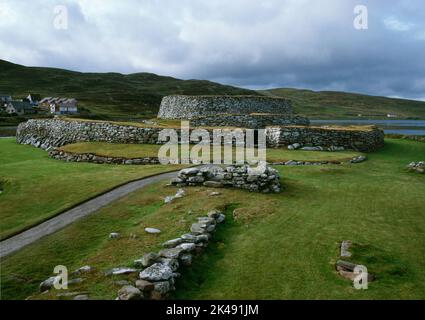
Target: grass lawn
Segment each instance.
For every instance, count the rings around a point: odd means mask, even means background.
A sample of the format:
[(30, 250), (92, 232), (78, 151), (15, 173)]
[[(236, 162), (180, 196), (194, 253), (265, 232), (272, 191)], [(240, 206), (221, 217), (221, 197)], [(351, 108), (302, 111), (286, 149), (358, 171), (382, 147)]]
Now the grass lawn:
[[(175, 187), (165, 187), (163, 182), (133, 193), (87, 217), (3, 259), (1, 263), (1, 285), (2, 299), (23, 298), (35, 293), (40, 282), (52, 274), (54, 266), (61, 264), (72, 270), (86, 264), (93, 266), (98, 271), (88, 276), (83, 283), (70, 287), (69, 291), (87, 291), (93, 299), (114, 299), (120, 286), (114, 284), (115, 280), (129, 277), (106, 278), (101, 273), (111, 267), (131, 265), (131, 261), (152, 250), (158, 250), (160, 243), (186, 231), (197, 216), (215, 207), (227, 208), (227, 222), (215, 233), (213, 242), (202, 256), (197, 259), (192, 267), (184, 270), (182, 278), (178, 280), (175, 298), (186, 299), (409, 299), (425, 299), (425, 272), (423, 265), (425, 254), (425, 182), (423, 175), (407, 172), (404, 167), (412, 161), (425, 159), (425, 143), (390, 138), (380, 151), (369, 155), (369, 160), (357, 165), (294, 167), (277, 166), (286, 190), (279, 194), (259, 194), (238, 190), (220, 189), (221, 195), (214, 197), (208, 196), (212, 189), (198, 187), (186, 188), (188, 195), (169, 204), (163, 204), (163, 197), (175, 193)], [(369, 271), (377, 276), (377, 280), (369, 285), (369, 290), (356, 291), (350, 282), (339, 277), (333, 268), (338, 256), (339, 242), (347, 239), (355, 243), (352, 260), (367, 266)], [(148, 235), (142, 230), (147, 226), (161, 228), (161, 235)], [(35, 295), (38, 299), (56, 298), (56, 292)], [(121, 232), (122, 238), (109, 240), (109, 232)]]
[[(102, 156), (111, 157), (111, 156), (128, 158), (149, 157), (156, 157), (160, 148), (160, 145), (144, 144), (115, 144), (100, 142), (84, 142), (67, 145), (60, 148), (61, 150), (73, 153), (90, 153)], [(267, 148), (267, 161), (272, 162), (279, 162), (292, 160), (301, 161), (344, 161), (359, 155), (359, 153), (354, 151), (328, 152), (325, 151), (321, 152), (316, 151), (314, 152), (298, 150), (292, 151), (283, 148), (275, 149)]]
[(14, 138), (1, 138), (0, 143), (0, 179), (4, 189), (0, 197), (0, 238), (3, 239), (24, 229), (48, 218), (82, 201), (105, 191), (124, 182), (173, 169), (178, 169), (178, 167), (165, 167), (160, 165), (134, 166), (105, 165), (68, 163), (50, 159), (45, 151), (29, 146), (17, 144)]

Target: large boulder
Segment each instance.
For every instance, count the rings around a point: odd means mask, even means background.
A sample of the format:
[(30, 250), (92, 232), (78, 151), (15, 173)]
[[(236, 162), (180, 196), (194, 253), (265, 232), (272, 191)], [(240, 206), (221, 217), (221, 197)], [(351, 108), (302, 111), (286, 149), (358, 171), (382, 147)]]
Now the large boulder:
[(173, 259), (177, 259), (184, 250), (182, 248), (176, 247), (177, 248), (173, 248), (165, 249), (160, 251), (159, 254), (161, 257)]
[(183, 243), (177, 246), (179, 247), (176, 247), (183, 250), (183, 252), (190, 252), (196, 249), (196, 247), (195, 243)]
[(139, 300), (143, 299), (143, 293), (137, 288), (133, 286), (129, 285), (128, 285), (121, 288), (118, 293), (118, 300)]
[(159, 262), (165, 265), (169, 266), (172, 271), (175, 272), (179, 269), (179, 265), (180, 266), (177, 258), (161, 258), (160, 257)]
[(181, 238), (178, 238), (174, 239), (167, 241), (161, 245), (164, 247), (167, 248), (173, 248), (180, 244), (184, 242), (185, 241)]
[(194, 223), (193, 225), (192, 223), (191, 229), (190, 229), (192, 233), (198, 235), (198, 234), (202, 234), (206, 232), (205, 228), (207, 227), (203, 224), (198, 223)]
[(171, 279), (173, 276), (173, 270), (167, 265), (160, 263), (156, 263), (151, 266), (140, 272), (139, 277), (140, 279), (148, 281), (155, 281), (153, 282), (161, 281), (165, 281)]
[(60, 276), (52, 276), (54, 277), (50, 277), (44, 281), (40, 283), (39, 288), (41, 292), (43, 292), (47, 290), (50, 290), (58, 280), (59, 282), (61, 278)]
[(186, 168), (188, 169), (183, 169), (179, 172), (178, 176), (194, 176), (198, 174), (199, 173), (199, 169), (197, 168)]

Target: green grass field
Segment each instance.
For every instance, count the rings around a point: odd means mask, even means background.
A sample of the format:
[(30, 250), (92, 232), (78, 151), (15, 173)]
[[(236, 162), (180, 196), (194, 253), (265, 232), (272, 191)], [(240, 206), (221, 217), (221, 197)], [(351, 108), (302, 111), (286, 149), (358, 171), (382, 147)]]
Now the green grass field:
[[(119, 288), (113, 281), (132, 277), (105, 278), (101, 273), (111, 267), (130, 265), (133, 260), (152, 250), (157, 250), (162, 242), (186, 231), (197, 216), (213, 208), (226, 208), (227, 221), (214, 236), (213, 243), (191, 268), (186, 269), (177, 283), (176, 298), (185, 299), (425, 299), (425, 272), (423, 265), (425, 254), (425, 197), (424, 175), (407, 172), (404, 168), (409, 162), (423, 160), (425, 156), (425, 143), (390, 138), (383, 149), (369, 155), (369, 161), (356, 165), (297, 167), (278, 167), (285, 190), (279, 194), (257, 194), (238, 190), (220, 189), (221, 196), (209, 197), (210, 189), (198, 187), (186, 188), (188, 196), (164, 206), (163, 197), (175, 193), (176, 189), (160, 183), (133, 193), (64, 229), (33, 244), (1, 261), (1, 285), (2, 299), (23, 298), (36, 293), (39, 282), (50, 276), (55, 265), (62, 264), (72, 270), (88, 263), (97, 269), (83, 283), (70, 287), (69, 291), (87, 291), (93, 299), (114, 299)], [(339, 277), (333, 268), (338, 256), (339, 243), (347, 238), (355, 243), (353, 261), (364, 264), (378, 277), (365, 291), (354, 290), (351, 282)], [(147, 235), (143, 230), (146, 226), (157, 227), (164, 231), (158, 236)], [(26, 154), (27, 162), (38, 156), (39, 150), (30, 148)], [(57, 298), (54, 291), (48, 294), (39, 294), (32, 297), (38, 299)], [(115, 240), (108, 240), (109, 232), (120, 232), (122, 237)], [(29, 194), (19, 193), (23, 200)]]
[(0, 238), (3, 239), (55, 215), (60, 212), (80, 202), (114, 187), (127, 181), (173, 169), (173, 166), (166, 168), (160, 165), (136, 166), (127, 167), (116, 165), (104, 165), (67, 163), (49, 158), (45, 151), (28, 146), (17, 144), (14, 138), (1, 138), (0, 143), (0, 179), (3, 183), (3, 191), (0, 197), (0, 215), (1, 219), (0, 230)]
[[(92, 153), (100, 156), (111, 157), (138, 158), (141, 157), (157, 157), (161, 146), (149, 144), (115, 144), (100, 142), (83, 142), (67, 145), (60, 148), (60, 149), (67, 152), (76, 153)], [(331, 152), (322, 151), (312, 152), (299, 150), (291, 151), (283, 148), (275, 149), (267, 148), (267, 161), (275, 163), (292, 160), (301, 161), (310, 161), (314, 162), (327, 161), (345, 161), (359, 155), (359, 153), (353, 151)], [(235, 158), (236, 149), (233, 147), (233, 154)], [(211, 157), (213, 153), (213, 149), (211, 146), (210, 151)]]

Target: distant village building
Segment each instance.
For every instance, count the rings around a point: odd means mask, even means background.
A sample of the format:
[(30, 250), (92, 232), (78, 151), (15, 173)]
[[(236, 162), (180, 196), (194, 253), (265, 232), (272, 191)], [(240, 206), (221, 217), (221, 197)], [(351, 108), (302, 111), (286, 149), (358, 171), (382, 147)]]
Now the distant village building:
[(10, 114), (14, 114), (14, 113), (19, 115), (30, 114), (34, 114), (37, 112), (36, 111), (31, 103), (27, 101), (12, 101), (7, 104), (5, 111)]
[(0, 94), (0, 106), (6, 106), (8, 102), (12, 101), (12, 99), (11, 95)]
[(46, 97), (44, 98), (39, 101), (39, 105), (40, 105), (44, 104), (49, 103), (52, 98), (53, 97)]
[(39, 103), (39, 107), (47, 109), (53, 114), (74, 114), (78, 113), (78, 101), (74, 98), (67, 98), (51, 97), (48, 97), (41, 99)]
[(50, 113), (57, 114), (74, 114), (78, 113), (78, 109), (77, 105), (78, 103), (77, 99), (71, 98), (70, 99), (66, 98), (52, 98), (49, 103), (50, 107)]
[(41, 96), (38, 94), (34, 94), (30, 93), (26, 98), (26, 100), (30, 102), (30, 104), (31, 104), (35, 106), (39, 106), (38, 105), (41, 99)]
[(394, 114), (387, 114), (387, 118), (397, 118), (398, 116)]

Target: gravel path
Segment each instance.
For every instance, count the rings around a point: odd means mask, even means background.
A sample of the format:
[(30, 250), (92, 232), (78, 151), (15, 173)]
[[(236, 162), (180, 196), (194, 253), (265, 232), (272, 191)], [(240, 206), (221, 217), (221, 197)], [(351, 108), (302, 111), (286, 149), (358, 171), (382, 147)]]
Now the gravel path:
[(0, 258), (8, 255), (38, 240), (43, 237), (51, 234), (59, 230), (81, 218), (86, 216), (132, 192), (159, 181), (171, 178), (175, 176), (177, 171), (174, 171), (140, 179), (136, 181), (128, 183), (81, 204), (69, 210), (34, 227), (12, 237), (1, 242), (0, 243)]

